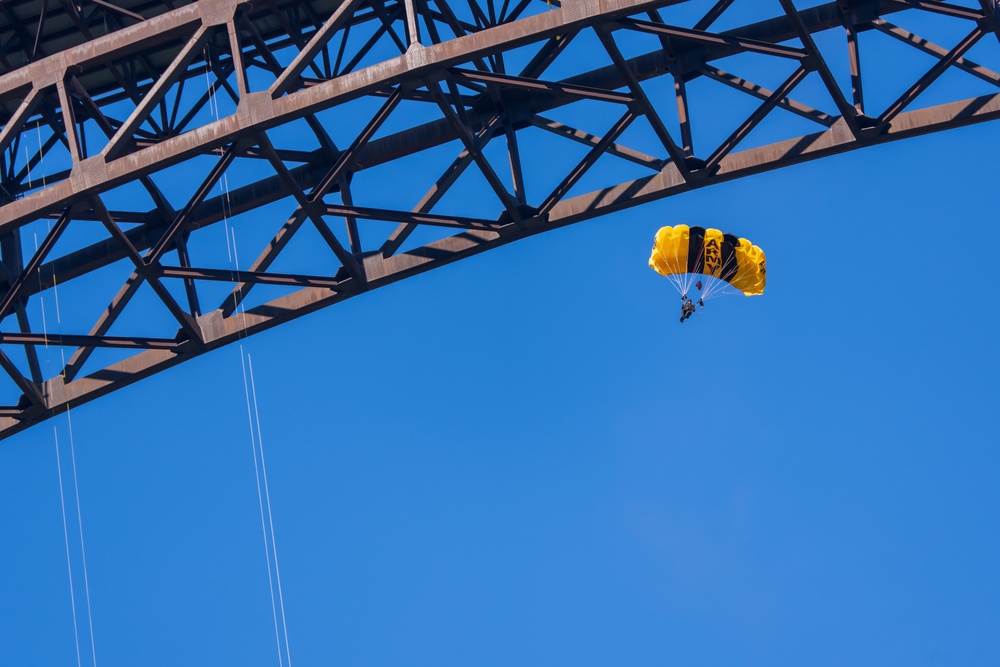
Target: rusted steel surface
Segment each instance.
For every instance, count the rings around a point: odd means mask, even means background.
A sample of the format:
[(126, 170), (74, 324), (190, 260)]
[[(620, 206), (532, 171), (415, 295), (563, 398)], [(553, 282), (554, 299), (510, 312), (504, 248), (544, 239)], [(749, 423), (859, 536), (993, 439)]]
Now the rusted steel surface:
[[(690, 190), (846, 151), (1000, 117), (999, 63), (976, 62), (976, 44), (997, 38), (997, 11), (992, 0), (967, 3), (842, 0), (799, 10), (791, 0), (780, 0), (781, 15), (744, 18), (725, 0), (698, 14), (686, 0), (481, 0), (329, 0), (240, 3), (232, 0), (163, 3), (129, 0), (81, 6), (69, 1), (0, 0), (0, 370), (10, 378), (0, 396), (0, 438), (204, 352), (370, 290), (531, 235)], [(861, 45), (870, 31), (931, 59), (915, 77), (882, 62), (874, 78)], [(738, 95), (746, 110), (733, 123), (690, 103), (695, 91), (709, 84)], [(964, 72), (990, 91), (921, 105), (933, 83), (950, 72)], [(946, 47), (902, 26), (911, 15), (961, 28)], [(748, 60), (767, 65), (754, 81), (732, 70)], [(827, 53), (816, 44), (834, 34), (843, 51)], [(894, 73), (893, 97), (879, 88)]]

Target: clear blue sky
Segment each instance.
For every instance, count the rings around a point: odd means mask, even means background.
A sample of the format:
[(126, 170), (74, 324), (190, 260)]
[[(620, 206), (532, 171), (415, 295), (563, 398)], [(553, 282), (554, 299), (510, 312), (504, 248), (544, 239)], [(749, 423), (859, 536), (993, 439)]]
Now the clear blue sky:
[[(987, 124), (854, 153), (707, 189), (532, 238), (365, 295), (248, 340), (257, 382), (292, 662), (307, 665), (995, 665), (1000, 663), (1000, 485), (1000, 417), (995, 185), (1000, 124)], [(238, 348), (228, 347), (72, 411), (97, 660), (101, 666), (276, 665), (277, 656)], [(53, 431), (68, 444), (65, 416), (0, 443), (0, 666), (76, 664)], [(670, 221), (718, 227), (752, 239), (768, 253), (769, 285), (763, 298), (722, 298), (681, 326), (676, 292), (645, 265), (655, 230)], [(82, 643), (89, 654), (77, 545), (72, 547)]]

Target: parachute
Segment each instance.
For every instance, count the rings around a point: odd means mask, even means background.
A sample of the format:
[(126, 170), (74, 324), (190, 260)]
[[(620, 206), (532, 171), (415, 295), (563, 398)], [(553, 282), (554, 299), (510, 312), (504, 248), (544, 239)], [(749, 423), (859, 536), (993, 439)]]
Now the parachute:
[(693, 286), (699, 290), (699, 301), (731, 293), (740, 292), (747, 296), (763, 294), (766, 282), (766, 258), (764, 252), (748, 240), (713, 229), (678, 225), (663, 227), (657, 232), (649, 262), (649, 266), (674, 284), (685, 300)]

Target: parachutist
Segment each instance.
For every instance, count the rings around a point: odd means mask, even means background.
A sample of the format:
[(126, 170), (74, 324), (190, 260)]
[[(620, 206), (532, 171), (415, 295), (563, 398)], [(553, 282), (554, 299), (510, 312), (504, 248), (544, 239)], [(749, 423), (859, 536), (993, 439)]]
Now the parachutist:
[(686, 299), (682, 307), (680, 322), (682, 323), (692, 315), (693, 315), (696, 309), (694, 303), (690, 298), (686, 298)]
[(687, 288), (693, 287), (699, 291), (699, 298), (704, 294), (716, 296), (716, 282), (725, 283), (735, 291), (750, 296), (763, 294), (766, 283), (766, 258), (764, 252), (747, 239), (715, 229), (684, 225), (661, 227), (656, 234), (648, 265), (661, 276), (669, 277), (682, 293), (682, 303), (687, 301)]

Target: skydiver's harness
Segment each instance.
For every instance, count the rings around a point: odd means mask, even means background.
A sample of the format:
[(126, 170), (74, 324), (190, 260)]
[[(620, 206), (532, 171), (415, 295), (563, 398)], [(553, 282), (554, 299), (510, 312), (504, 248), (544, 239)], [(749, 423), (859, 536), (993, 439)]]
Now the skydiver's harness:
[(680, 322), (684, 322), (688, 318), (695, 313), (696, 309), (692, 300), (685, 294), (682, 297), (683, 302), (682, 307)]

